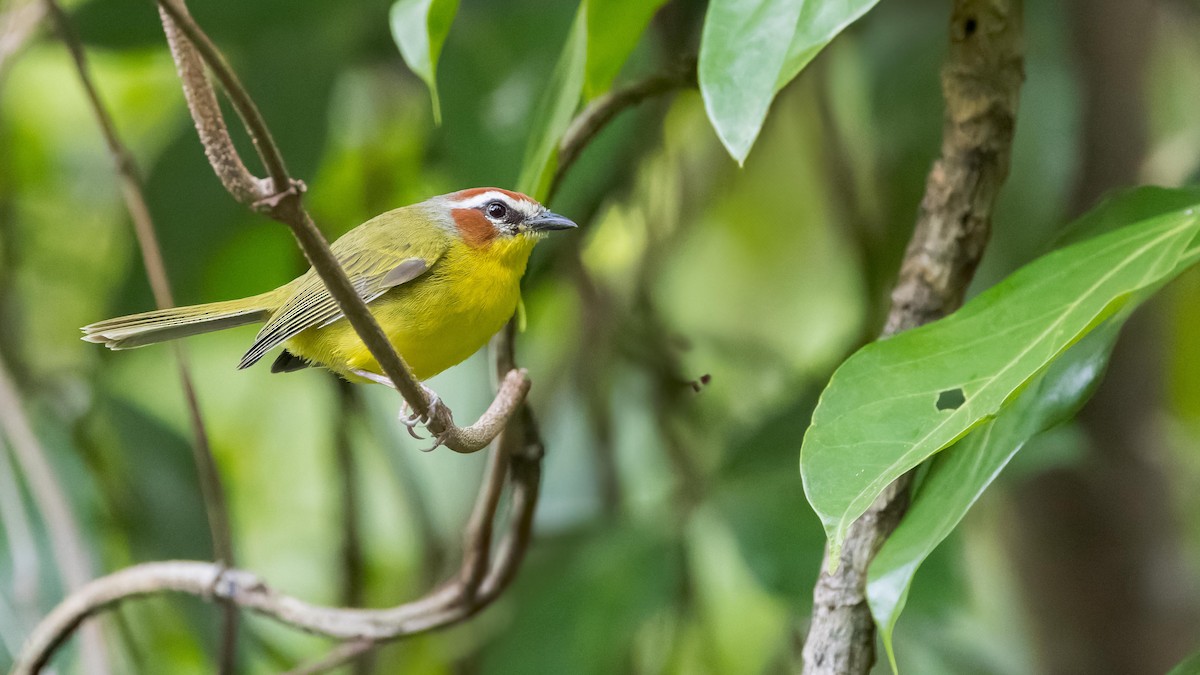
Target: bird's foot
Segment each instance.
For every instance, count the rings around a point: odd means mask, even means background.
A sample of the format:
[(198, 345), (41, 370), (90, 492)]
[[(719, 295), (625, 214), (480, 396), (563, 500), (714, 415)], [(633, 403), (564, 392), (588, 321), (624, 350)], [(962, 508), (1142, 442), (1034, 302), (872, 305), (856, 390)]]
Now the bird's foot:
[(416, 440), (425, 440), (416, 432), (416, 427), (421, 425), (428, 426), (432, 421), (437, 420), (441, 422), (444, 429), (441, 433), (433, 437), (434, 445), (424, 451), (429, 452), (444, 444), (449, 436), (449, 431), (453, 424), (453, 419), (450, 409), (442, 403), (440, 397), (433, 390), (422, 384), (423, 389), (429, 399), (428, 413), (424, 415), (413, 413), (407, 401), (403, 405), (400, 412), (399, 420), (407, 429), (409, 434)]

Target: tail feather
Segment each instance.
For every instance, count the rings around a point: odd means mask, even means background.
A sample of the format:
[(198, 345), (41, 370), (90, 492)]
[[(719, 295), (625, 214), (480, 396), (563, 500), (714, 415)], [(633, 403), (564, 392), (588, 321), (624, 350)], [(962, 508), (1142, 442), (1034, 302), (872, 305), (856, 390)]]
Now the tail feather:
[(114, 350), (129, 349), (192, 335), (210, 332), (266, 320), (274, 309), (271, 292), (245, 299), (158, 310), (101, 321), (82, 328), (84, 341), (103, 344)]

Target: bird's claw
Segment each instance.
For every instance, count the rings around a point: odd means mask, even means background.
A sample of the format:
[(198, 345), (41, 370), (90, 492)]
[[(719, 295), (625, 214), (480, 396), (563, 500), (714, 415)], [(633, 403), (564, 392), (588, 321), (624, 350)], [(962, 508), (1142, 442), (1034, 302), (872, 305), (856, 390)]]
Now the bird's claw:
[(399, 420), (406, 428), (410, 436), (417, 440), (424, 440), (416, 431), (416, 427), (429, 421), (414, 413), (410, 413), (410, 407), (406, 401), (400, 410)]
[(422, 451), (430, 452), (444, 444), (448, 440), (453, 422), (451, 411), (443, 404), (439, 396), (433, 390), (421, 385), (429, 399), (428, 413), (423, 415), (410, 411), (409, 405), (406, 401), (400, 411), (399, 419), (413, 438), (419, 440), (425, 440), (416, 432), (416, 427), (422, 425), (427, 426), (435, 419), (440, 419), (446, 428), (443, 432), (433, 437), (434, 445)]
[(422, 448), (422, 452), (431, 452), (445, 444), (448, 439), (450, 434), (449, 429), (434, 437), (434, 444), (428, 448)]

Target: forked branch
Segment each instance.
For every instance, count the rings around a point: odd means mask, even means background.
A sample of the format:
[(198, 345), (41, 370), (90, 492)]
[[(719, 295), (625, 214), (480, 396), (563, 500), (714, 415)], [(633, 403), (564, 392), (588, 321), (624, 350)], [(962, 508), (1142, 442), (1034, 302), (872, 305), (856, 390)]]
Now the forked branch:
[[(142, 255), (144, 268), (157, 305), (161, 309), (174, 306), (173, 296), (149, 207), (144, 195), (133, 155), (121, 140), (114, 121), (92, 80), (83, 46), (66, 13), (56, 0), (42, 1), (60, 37), (71, 56), (78, 76), (115, 166), (123, 197)], [(213, 457), (193, 381), (183, 347), (175, 344), (175, 359), (193, 434), (192, 450), (210, 531), (215, 559), (225, 565), (235, 565), (230, 527), (223, 485)], [(235, 660), (237, 613), (233, 607), (227, 605), (223, 622), (221, 655), (219, 673), (232, 673)]]
[[(303, 183), (289, 176), (280, 152), (254, 102), (212, 42), (190, 16), (181, 0), (157, 0), (165, 31), (171, 45), (190, 110), (209, 159), (221, 181), (238, 201), (248, 204), (290, 228), (306, 256), (369, 351), (416, 414), (429, 418), (428, 430), (447, 447), (462, 454), (481, 450), (493, 439), (527, 393), (529, 384), (523, 370), (504, 378), (506, 383), (483, 419), (467, 428), (456, 427), (444, 406), (431, 410), (430, 399), (390, 342), (336, 260), (329, 245), (302, 204)], [(214, 74), (228, 95), (270, 176), (268, 180), (258, 179), (246, 168), (233, 145), (203, 65)]]
[[(37, 672), (84, 619), (128, 599), (166, 592), (179, 592), (231, 603), (307, 631), (343, 640), (346, 644), (305, 672), (318, 672), (364, 652), (375, 644), (435, 629), (465, 620), (496, 599), (513, 580), (531, 539), (533, 518), (539, 492), (543, 449), (535, 421), (524, 399), (530, 385), (524, 370), (516, 367), (513, 350), (514, 324), (512, 320), (492, 341), (500, 386), (491, 407), (471, 427), (459, 428), (436, 418), (428, 427), (436, 434), (448, 432), (446, 445), (459, 452), (477, 451), (492, 441), (494, 449), (464, 537), (464, 554), (460, 570), (423, 598), (389, 609), (348, 609), (317, 606), (275, 591), (254, 573), (205, 562), (181, 561), (148, 563), (131, 567), (93, 581), (66, 598), (33, 632), (12, 672), (21, 675)], [(425, 395), (349, 283), (300, 201), (303, 185), (288, 176), (278, 152), (252, 102), (208, 38), (200, 30), (179, 0), (157, 0), (190, 109), (211, 164), (231, 195), (289, 226), (348, 319), (416, 412), (429, 411)], [(668, 82), (632, 87), (633, 95), (617, 96), (584, 111), (563, 144), (563, 152), (573, 156), (621, 109), (690, 81), (673, 75)], [(261, 180), (249, 172), (234, 148), (204, 69), (205, 64), (219, 77), (272, 177)], [(493, 548), (494, 530), (506, 479), (510, 487), (507, 523), (497, 544)], [(559, 180), (570, 162), (559, 167), (555, 180)]]

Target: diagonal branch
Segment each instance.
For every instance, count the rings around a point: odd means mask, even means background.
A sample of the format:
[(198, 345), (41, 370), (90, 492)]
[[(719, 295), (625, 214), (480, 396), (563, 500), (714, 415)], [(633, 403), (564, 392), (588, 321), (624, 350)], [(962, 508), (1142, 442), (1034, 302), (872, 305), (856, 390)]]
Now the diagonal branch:
[[(288, 176), (282, 157), (253, 101), (208, 37), (188, 14), (182, 0), (157, 0), (165, 30), (172, 45), (191, 112), (211, 163), (224, 184), (233, 180), (237, 191), (229, 190), (237, 200), (247, 203), (290, 228), (303, 251), (357, 334), (416, 414), (431, 418), (428, 428), (433, 435), (443, 439), (443, 444), (455, 452), (470, 453), (483, 449), (495, 437), (527, 393), (529, 384), (524, 370), (509, 372), (491, 407), (478, 422), (466, 428), (455, 426), (446, 407), (431, 409), (429, 397), (394, 348), (330, 251), (329, 245), (301, 203), (304, 185)], [(211, 85), (196, 62), (202, 61), (221, 83), (250, 136), (270, 176), (271, 190), (266, 189), (265, 182), (253, 177), (237, 158), (237, 152), (222, 124), (214, 121), (222, 117)]]
[[(44, 5), (71, 57), (90, 106), (98, 123), (119, 177), (122, 195), (133, 224), (147, 276), (159, 309), (174, 307), (174, 300), (158, 240), (133, 156), (120, 138), (113, 120), (91, 78), (83, 46), (68, 17), (56, 0), (44, 0)], [(174, 344), (177, 367), (193, 434), (192, 449), (216, 560), (227, 565), (235, 565), (231, 531), (223, 484), (212, 453), (194, 385), (183, 347)], [(227, 604), (224, 615), (219, 673), (233, 672), (236, 649), (237, 617), (236, 608)]]
[[(1023, 77), (1022, 0), (955, 0), (950, 21), (950, 51), (941, 74), (945, 105), (944, 134), (940, 157), (930, 171), (915, 230), (904, 258), (883, 333), (885, 337), (941, 318), (959, 307), (988, 241), (994, 204), (1008, 172), (1020, 87)], [(829, 561), (825, 562), (814, 590), (812, 621), (803, 651), (805, 675), (865, 675), (874, 663), (875, 628), (865, 596), (868, 565), (907, 509), (912, 472), (891, 483), (866, 513), (851, 526), (834, 573), (828, 573)]]
[[(363, 653), (380, 643), (447, 626), (467, 619), (495, 600), (514, 579), (532, 536), (533, 519), (539, 493), (544, 450), (535, 420), (524, 398), (530, 384), (523, 369), (517, 368), (514, 357), (515, 322), (511, 320), (492, 342), (497, 375), (502, 382), (493, 403), (476, 424), (466, 428), (429, 426), (432, 432), (451, 431), (447, 445), (461, 453), (484, 447), (491, 439), (494, 449), (465, 536), (465, 554), (459, 571), (421, 599), (389, 609), (344, 609), (316, 606), (279, 593), (251, 572), (195, 561), (148, 563), (125, 569), (92, 582), (57, 606), (32, 633), (13, 671), (20, 675), (37, 672), (84, 619), (128, 599), (167, 592), (185, 593), (246, 608), (307, 631), (333, 637), (347, 642), (322, 660), (296, 672), (320, 672)], [(411, 380), (413, 392), (405, 391), (407, 369), (352, 288), (348, 300), (339, 295), (338, 286), (350, 286), (329, 252), (328, 246), (299, 203), (303, 185), (285, 175), (273, 184), (287, 187), (273, 192), (247, 170), (234, 149), (200, 61), (217, 73), (243, 119), (258, 119), (252, 103), (216, 51), (177, 0), (158, 0), (161, 14), (194, 120), (213, 168), (234, 198), (259, 208), (290, 227), (353, 326), (416, 411), (428, 410), (424, 391)], [(574, 127), (588, 130), (565, 137), (562, 151), (577, 154), (619, 110), (675, 87), (655, 85), (648, 93), (617, 97), (601, 108), (593, 107), (581, 114), (594, 120)], [(506, 477), (510, 486), (507, 524), (498, 542), (493, 546), (494, 531)], [(265, 161), (278, 152), (268, 134), (259, 134), (248, 124), (248, 129)], [(555, 181), (560, 180), (568, 165), (560, 166)]]
[(566, 174), (584, 150), (601, 130), (621, 112), (650, 99), (680, 88), (697, 86), (697, 61), (694, 56), (686, 59), (683, 63), (668, 71), (652, 75), (631, 84), (609, 91), (590, 102), (571, 122), (558, 146), (557, 167), (547, 192), (547, 203), (552, 200)]
[[(421, 599), (388, 609), (346, 609), (316, 606), (276, 591), (254, 573), (200, 561), (171, 561), (139, 564), (92, 581), (67, 597), (32, 631), (12, 675), (30, 675), (42, 669), (52, 654), (84, 619), (129, 599), (168, 592), (184, 593), (208, 600), (226, 601), (303, 630), (347, 641), (384, 642), (444, 627), (467, 619), (496, 599), (513, 579), (529, 542), (540, 483), (542, 448), (527, 413), (518, 417), (498, 438), (496, 451), (508, 457), (508, 462), (491, 462), (483, 484), (491, 485), (506, 471), (512, 479), (511, 516), (494, 558), (476, 586), (463, 581), (471, 576), (472, 556), (466, 556), (460, 572)], [(488, 490), (482, 490), (475, 509), (495, 515), (496, 504)], [(468, 548), (483, 548), (482, 537), (491, 532), (474, 531), (475, 539), (468, 541)], [(499, 354), (509, 353), (502, 333)]]

